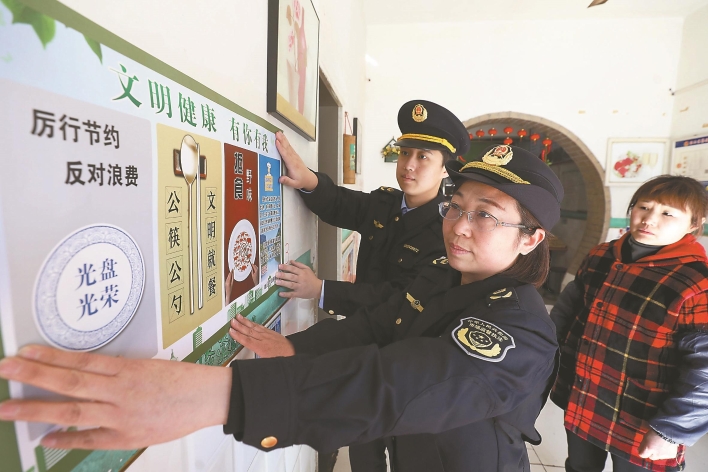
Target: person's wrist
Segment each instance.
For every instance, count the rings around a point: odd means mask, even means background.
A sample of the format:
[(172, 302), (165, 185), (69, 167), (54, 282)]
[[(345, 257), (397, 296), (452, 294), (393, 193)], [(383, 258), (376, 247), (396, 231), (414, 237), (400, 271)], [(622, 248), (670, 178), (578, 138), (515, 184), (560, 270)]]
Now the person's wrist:
[(318, 184), (318, 180), (317, 176), (314, 172), (307, 168), (307, 173), (303, 179), (303, 186), (300, 188), (308, 192), (314, 191)]
[(232, 368), (214, 367), (204, 373), (209, 376), (205, 380), (204, 384), (209, 400), (205, 402), (209, 406), (204, 413), (205, 421), (208, 426), (226, 424), (228, 420), (232, 385)]

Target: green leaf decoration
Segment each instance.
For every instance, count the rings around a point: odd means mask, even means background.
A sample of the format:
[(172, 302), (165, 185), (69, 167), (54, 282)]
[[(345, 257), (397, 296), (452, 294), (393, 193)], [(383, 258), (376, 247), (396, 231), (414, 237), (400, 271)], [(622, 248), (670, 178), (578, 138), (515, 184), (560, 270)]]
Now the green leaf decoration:
[(99, 59), (99, 60), (102, 64), (102, 53), (101, 44), (98, 42), (84, 35), (84, 37), (89, 46)]
[(55, 20), (28, 7), (16, 0), (0, 0), (10, 11), (13, 16), (12, 24), (28, 24), (34, 29), (44, 48), (54, 38), (56, 30), (56, 24)]

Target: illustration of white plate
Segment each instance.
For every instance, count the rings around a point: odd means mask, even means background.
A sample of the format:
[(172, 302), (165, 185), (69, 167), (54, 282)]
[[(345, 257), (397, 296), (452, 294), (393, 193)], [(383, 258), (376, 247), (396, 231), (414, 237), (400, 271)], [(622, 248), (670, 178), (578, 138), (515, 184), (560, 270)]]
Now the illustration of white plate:
[(145, 280), (145, 268), (142, 254), (138, 246), (131, 236), (120, 228), (106, 224), (98, 224), (81, 228), (68, 236), (56, 246), (48, 256), (38, 274), (34, 289), (33, 304), (35, 319), (39, 331), (46, 341), (59, 348), (77, 351), (88, 351), (96, 349), (110, 342), (128, 325), (140, 304)]
[(257, 245), (257, 241), (254, 228), (250, 221), (246, 219), (242, 219), (237, 223), (232, 231), (229, 241), (228, 250), (228, 259), (229, 269), (234, 271), (234, 281), (243, 281), (248, 277), (252, 270), (251, 265), (255, 261)]

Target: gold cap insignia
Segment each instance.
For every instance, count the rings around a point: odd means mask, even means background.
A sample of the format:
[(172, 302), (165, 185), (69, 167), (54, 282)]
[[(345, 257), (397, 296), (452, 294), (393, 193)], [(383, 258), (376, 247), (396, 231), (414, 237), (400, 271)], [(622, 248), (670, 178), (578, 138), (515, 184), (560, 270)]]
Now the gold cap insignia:
[(494, 362), (499, 362), (503, 360), (506, 354), (509, 349), (515, 348), (515, 343), (513, 337), (505, 331), (497, 326), (484, 320), (473, 317), (462, 319), (459, 326), (452, 333), (452, 337), (459, 347), (467, 354), (482, 360)]
[(447, 265), (449, 262), (448, 258), (444, 256), (440, 257), (440, 258), (433, 260), (432, 264), (435, 265)]
[(491, 165), (498, 166), (503, 166), (508, 164), (512, 160), (513, 156), (513, 152), (509, 145), (498, 145), (493, 148), (484, 155), (482, 159), (484, 163)]
[(427, 111), (423, 105), (422, 104), (418, 104), (413, 107), (412, 116), (413, 120), (418, 123), (420, 123), (426, 120), (427, 118)]

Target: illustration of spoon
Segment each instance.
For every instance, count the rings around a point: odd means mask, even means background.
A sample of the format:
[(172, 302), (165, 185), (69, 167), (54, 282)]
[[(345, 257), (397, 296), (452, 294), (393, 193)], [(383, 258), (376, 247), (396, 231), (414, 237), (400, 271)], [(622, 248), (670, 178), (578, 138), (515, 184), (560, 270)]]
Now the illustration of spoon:
[(194, 314), (193, 271), (192, 233), (192, 185), (195, 179), (198, 178), (199, 164), (198, 146), (194, 138), (189, 135), (185, 135), (182, 142), (180, 152), (180, 165), (184, 177), (188, 187), (188, 242), (189, 264), (189, 275), (188, 279), (190, 304), (190, 314)]
[(201, 165), (200, 148), (198, 143), (196, 143), (197, 149), (197, 170), (196, 185), (197, 199), (196, 197), (197, 210), (196, 214), (197, 218), (197, 262), (198, 298), (198, 307), (200, 310), (203, 306), (203, 279), (202, 256), (202, 232), (201, 221), (202, 223), (201, 214), (201, 190), (200, 186), (201, 176)]

